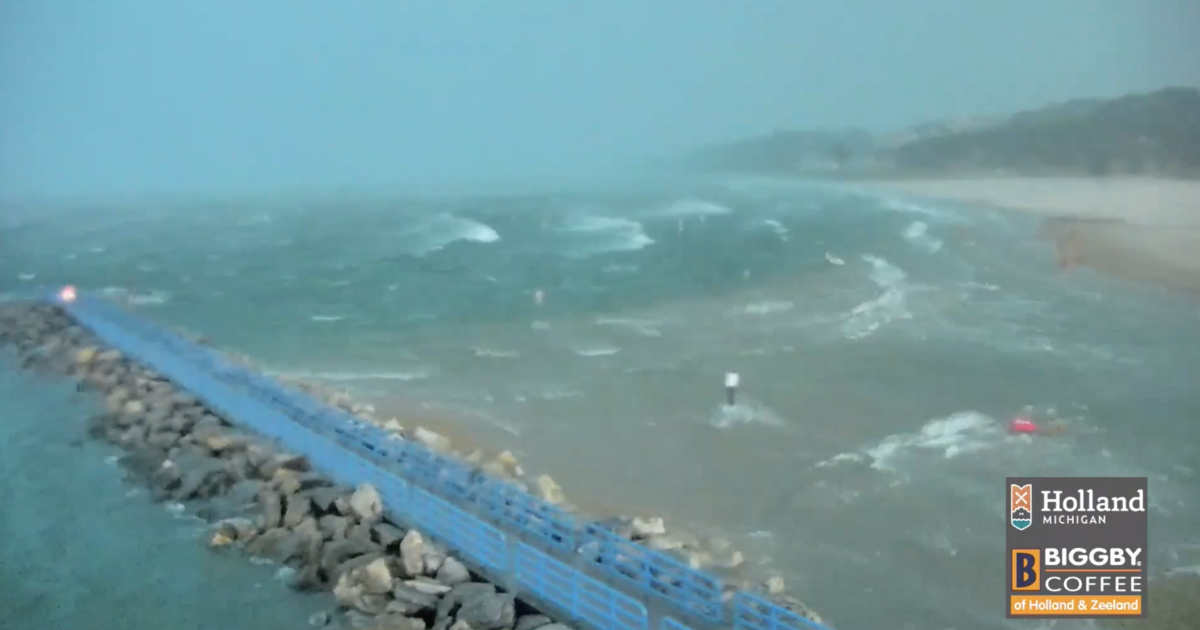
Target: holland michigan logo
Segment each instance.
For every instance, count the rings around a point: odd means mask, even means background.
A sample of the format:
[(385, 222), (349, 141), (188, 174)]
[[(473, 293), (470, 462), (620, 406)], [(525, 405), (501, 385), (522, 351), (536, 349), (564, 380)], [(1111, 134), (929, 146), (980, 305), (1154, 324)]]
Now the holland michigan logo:
[(1032, 488), (1031, 484), (1022, 485), (1010, 484), (1010, 523), (1017, 530), (1026, 530), (1031, 526), (1033, 517)]

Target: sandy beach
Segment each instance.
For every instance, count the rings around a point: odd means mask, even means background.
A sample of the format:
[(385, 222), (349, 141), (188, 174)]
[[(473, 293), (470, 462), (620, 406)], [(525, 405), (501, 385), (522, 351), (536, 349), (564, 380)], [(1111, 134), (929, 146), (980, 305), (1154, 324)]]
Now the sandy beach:
[(1086, 265), (1097, 270), (1133, 280), (1150, 282), (1178, 290), (1200, 291), (1200, 181), (1129, 177), (1097, 179), (1083, 178), (992, 178), (937, 180), (901, 180), (872, 183), (869, 188), (930, 198), (983, 204), (1046, 216), (1043, 234), (1057, 244), (1061, 266)]

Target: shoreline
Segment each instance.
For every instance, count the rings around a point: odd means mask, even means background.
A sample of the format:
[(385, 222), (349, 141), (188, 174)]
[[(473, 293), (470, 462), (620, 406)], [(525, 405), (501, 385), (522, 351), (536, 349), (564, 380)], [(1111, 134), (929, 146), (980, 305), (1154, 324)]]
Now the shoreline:
[(1066, 270), (1079, 264), (1109, 275), (1190, 293), (1200, 293), (1200, 180), (1169, 179), (1146, 177), (1077, 178), (1063, 177), (982, 177), (978, 178), (878, 179), (850, 180), (843, 182), (874, 194), (900, 194), (937, 201), (948, 201), (1000, 208), (1042, 218), (1041, 235), (1051, 241), (1058, 251), (1060, 268)]

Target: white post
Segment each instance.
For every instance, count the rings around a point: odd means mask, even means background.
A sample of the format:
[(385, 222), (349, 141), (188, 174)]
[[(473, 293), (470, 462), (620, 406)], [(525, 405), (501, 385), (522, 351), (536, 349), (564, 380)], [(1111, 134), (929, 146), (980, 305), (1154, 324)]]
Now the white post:
[(738, 373), (733, 372), (726, 373), (724, 382), (726, 390), (726, 403), (728, 406), (732, 406), (736, 404), (736, 399), (737, 389), (739, 385), (740, 378)]

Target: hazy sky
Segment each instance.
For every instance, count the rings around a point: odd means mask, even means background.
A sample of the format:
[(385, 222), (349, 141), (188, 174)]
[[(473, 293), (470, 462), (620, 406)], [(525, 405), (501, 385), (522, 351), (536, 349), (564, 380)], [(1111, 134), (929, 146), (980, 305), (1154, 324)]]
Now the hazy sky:
[(588, 173), (628, 158), (678, 150), (691, 144), (787, 127), (859, 125), (887, 129), (948, 115), (1002, 112), (1081, 95), (1111, 95), (1173, 83), (1200, 84), (1200, 44), (1189, 43), (1200, 23), (1200, 3), (1165, 0), (846, 0), (823, 2), (804, 0), (250, 0), (2, 0), (0, 12), (0, 195), (266, 191), (329, 188), (384, 189), (415, 184)]

